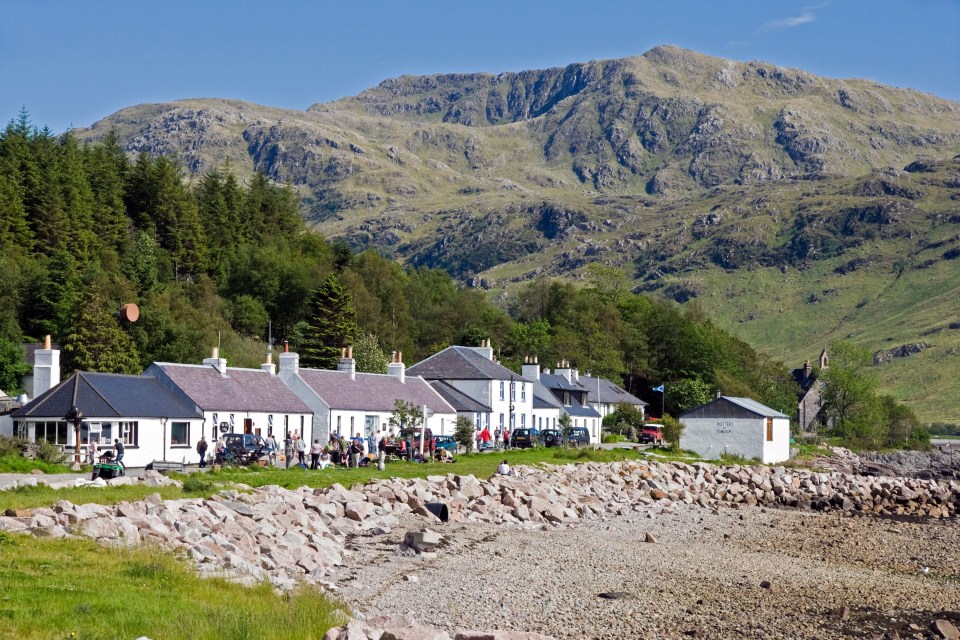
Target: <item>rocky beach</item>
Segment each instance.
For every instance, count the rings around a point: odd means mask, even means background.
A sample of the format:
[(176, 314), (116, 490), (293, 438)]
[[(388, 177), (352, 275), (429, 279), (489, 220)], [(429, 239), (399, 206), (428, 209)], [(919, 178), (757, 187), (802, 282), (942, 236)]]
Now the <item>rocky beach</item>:
[[(68, 503), (0, 516), (0, 529), (46, 536), (85, 535), (108, 545), (156, 544), (186, 551), (201, 573), (250, 582), (268, 580), (279, 589), (289, 589), (302, 580), (324, 586), (341, 598), (355, 620), (327, 638), (536, 638), (949, 638), (960, 623), (960, 532), (955, 519), (960, 502), (958, 481), (826, 473), (802, 469), (638, 461), (516, 469), (518, 476), (481, 479), (453, 474), (375, 481), (362, 486), (288, 490), (277, 487), (227, 489), (210, 499), (150, 500), (110, 507)], [(441, 523), (429, 505), (445, 504), (450, 520)], [(500, 630), (498, 634), (468, 634), (474, 629)]]

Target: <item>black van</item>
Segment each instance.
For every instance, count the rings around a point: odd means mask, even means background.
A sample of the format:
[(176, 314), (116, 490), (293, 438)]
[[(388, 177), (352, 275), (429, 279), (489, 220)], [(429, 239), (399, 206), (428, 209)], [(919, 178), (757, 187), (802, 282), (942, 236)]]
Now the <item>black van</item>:
[(570, 428), (568, 437), (566, 438), (566, 442), (570, 445), (577, 447), (590, 444), (590, 437), (589, 430), (584, 427), (575, 427)]

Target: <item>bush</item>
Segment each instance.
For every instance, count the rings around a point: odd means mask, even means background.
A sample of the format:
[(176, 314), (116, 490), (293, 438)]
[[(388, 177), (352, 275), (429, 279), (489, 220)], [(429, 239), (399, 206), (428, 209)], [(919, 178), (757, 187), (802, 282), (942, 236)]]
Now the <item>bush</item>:
[(11, 456), (21, 456), (26, 448), (28, 443), (24, 440), (17, 438), (6, 436), (0, 436), (0, 457)]
[(670, 447), (674, 452), (679, 451), (679, 444), (684, 425), (670, 415), (664, 415), (661, 421), (663, 428), (663, 437), (665, 443), (669, 443)]
[(205, 476), (207, 474), (195, 473), (183, 480), (182, 485), (182, 489), (184, 493), (199, 494), (211, 494), (215, 487), (215, 483)]
[(467, 417), (461, 416), (456, 419), (453, 437), (460, 447), (462, 447), (465, 453), (470, 453), (474, 444), (474, 439), (475, 427), (473, 422)]
[(36, 456), (39, 460), (52, 464), (62, 464), (66, 459), (66, 455), (55, 445), (45, 440), (40, 440), (35, 444)]

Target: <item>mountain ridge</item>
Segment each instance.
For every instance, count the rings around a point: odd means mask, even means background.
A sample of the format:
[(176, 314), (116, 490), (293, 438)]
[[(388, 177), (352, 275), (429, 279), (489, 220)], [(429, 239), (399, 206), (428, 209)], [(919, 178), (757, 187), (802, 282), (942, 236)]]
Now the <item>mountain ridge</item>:
[[(357, 248), (371, 247), (411, 265), (443, 268), (470, 285), (489, 288), (507, 304), (515, 288), (536, 277), (585, 278), (587, 265), (597, 261), (623, 269), (635, 290), (716, 305), (710, 313), (738, 334), (793, 361), (817, 355), (824, 339), (851, 338), (878, 350), (921, 340), (919, 333), (939, 327), (934, 318), (954, 317), (958, 310), (948, 295), (958, 264), (947, 256), (960, 245), (960, 180), (955, 156), (960, 153), (960, 103), (869, 81), (831, 79), (758, 61), (738, 62), (663, 45), (638, 56), (520, 72), (406, 76), (388, 79), (356, 95), (296, 111), (224, 99), (196, 99), (126, 108), (76, 135), (94, 140), (114, 128), (128, 153), (177, 154), (193, 176), (227, 165), (242, 176), (257, 171), (294, 186), (302, 199), (305, 217), (327, 235), (343, 237)], [(906, 283), (936, 300), (917, 330), (896, 320), (911, 310), (889, 294)], [(960, 364), (944, 354), (960, 346), (955, 330), (943, 329), (934, 348), (883, 366), (891, 370), (934, 357), (946, 358), (935, 366), (960, 373)], [(768, 295), (782, 311), (775, 314), (745, 283), (769, 283)], [(911, 393), (892, 382), (889, 386), (907, 401)], [(744, 313), (743, 300), (756, 300), (757, 310)]]

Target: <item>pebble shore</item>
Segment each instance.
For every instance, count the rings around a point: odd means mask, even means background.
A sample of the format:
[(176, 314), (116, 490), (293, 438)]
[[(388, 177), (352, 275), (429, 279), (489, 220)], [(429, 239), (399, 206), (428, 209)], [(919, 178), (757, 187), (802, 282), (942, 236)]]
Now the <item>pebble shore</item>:
[[(107, 545), (155, 544), (187, 551), (201, 573), (248, 583), (268, 581), (281, 591), (306, 580), (339, 594), (356, 618), (349, 626), (327, 633), (328, 640), (533, 640), (543, 638), (950, 638), (960, 619), (960, 535), (955, 518), (960, 505), (960, 483), (952, 480), (857, 476), (787, 468), (640, 461), (515, 469), (517, 476), (482, 479), (454, 474), (373, 481), (363, 486), (289, 490), (273, 487), (224, 491), (210, 499), (161, 500), (159, 496), (109, 507), (58, 502), (55, 506), (0, 515), (0, 529), (53, 537), (84, 535)], [(429, 507), (441, 501), (447, 507), (451, 521), (442, 524)], [(169, 482), (152, 471), (141, 482)], [(498, 629), (498, 633), (468, 633), (472, 629)]]

